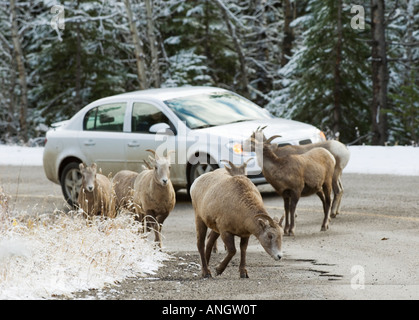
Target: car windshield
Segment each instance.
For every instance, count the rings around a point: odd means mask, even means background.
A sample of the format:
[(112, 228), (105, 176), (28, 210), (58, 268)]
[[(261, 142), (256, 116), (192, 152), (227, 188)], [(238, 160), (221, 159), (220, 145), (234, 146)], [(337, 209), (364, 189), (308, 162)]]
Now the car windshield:
[(269, 119), (273, 117), (270, 113), (253, 103), (235, 94), (227, 92), (220, 93), (200, 94), (167, 100), (165, 102), (168, 107), (176, 114), (181, 121), (184, 121), (189, 128), (194, 129), (203, 128), (244, 121), (252, 120)]

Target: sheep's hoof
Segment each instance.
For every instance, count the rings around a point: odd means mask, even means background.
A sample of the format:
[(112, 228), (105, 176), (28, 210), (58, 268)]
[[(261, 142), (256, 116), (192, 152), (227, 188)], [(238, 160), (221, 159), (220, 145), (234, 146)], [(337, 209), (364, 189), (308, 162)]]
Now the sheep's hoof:
[(240, 278), (245, 279), (245, 278), (249, 278), (247, 271), (240, 273)]
[(202, 276), (205, 280), (206, 279), (212, 278), (212, 277), (211, 273), (203, 273)]
[(328, 224), (327, 226), (323, 226), (321, 227), (321, 231), (327, 231), (329, 227), (328, 228)]
[(332, 218), (336, 218), (339, 213), (337, 212), (335, 213), (331, 213), (330, 217)]

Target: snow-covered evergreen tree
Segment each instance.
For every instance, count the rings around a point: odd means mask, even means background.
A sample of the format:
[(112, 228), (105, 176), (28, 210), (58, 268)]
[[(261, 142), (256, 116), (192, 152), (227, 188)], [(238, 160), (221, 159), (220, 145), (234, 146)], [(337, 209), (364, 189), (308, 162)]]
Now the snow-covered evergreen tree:
[(369, 75), (369, 48), (366, 41), (367, 31), (362, 32), (352, 29), (350, 25), (351, 16), (350, 7), (345, 1), (327, 0), (329, 1), (311, 0), (307, 8), (308, 14), (296, 19), (293, 23), (294, 27), (302, 26), (304, 31), (301, 36), (303, 40), (300, 48), (288, 63), (279, 71), (283, 78), (282, 83), (283, 89), (277, 92), (268, 108), (279, 115), (289, 117), (316, 125), (324, 130), (329, 129), (344, 142), (349, 142), (355, 139), (357, 135), (356, 127), (362, 135), (369, 131), (369, 112), (368, 107), (370, 98)]
[(387, 36), (390, 75), (389, 90), (390, 106), (388, 110), (389, 132), (389, 137), (390, 143), (407, 144), (419, 144), (419, 0), (405, 0), (399, 2), (397, 7), (390, 8)]

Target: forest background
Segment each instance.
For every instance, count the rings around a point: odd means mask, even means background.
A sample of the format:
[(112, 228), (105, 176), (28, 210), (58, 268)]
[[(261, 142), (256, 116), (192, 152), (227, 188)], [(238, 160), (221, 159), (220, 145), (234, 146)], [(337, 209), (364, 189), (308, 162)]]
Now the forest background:
[(395, 145), (418, 145), (419, 134), (419, 0), (203, 0), (77, 0), (67, 1), (45, 0), (0, 0), (0, 143), (23, 143), (43, 135), (51, 123), (67, 119), (87, 104), (99, 98), (129, 91), (151, 88), (197, 85), (222, 87), (243, 95), (276, 115), (313, 124), (326, 132), (328, 136), (349, 144)]

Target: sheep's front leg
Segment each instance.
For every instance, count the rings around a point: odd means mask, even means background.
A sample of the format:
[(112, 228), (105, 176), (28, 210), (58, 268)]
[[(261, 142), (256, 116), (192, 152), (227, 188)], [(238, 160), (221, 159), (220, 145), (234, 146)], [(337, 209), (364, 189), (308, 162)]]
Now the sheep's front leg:
[(220, 234), (212, 230), (209, 235), (208, 238), (206, 248), (206, 259), (208, 264), (209, 264), (210, 258), (214, 244), (216, 243), (216, 241), (220, 235)]
[(227, 249), (227, 255), (224, 259), (216, 269), (217, 275), (221, 275), (224, 271), (228, 264), (236, 253), (236, 250), (234, 242), (234, 235), (228, 232), (223, 232), (222, 234), (221, 232), (221, 237)]
[(246, 268), (246, 252), (249, 240), (249, 237), (242, 237), (240, 243), (241, 257), (239, 269), (240, 274), (240, 278), (249, 278)]
[(196, 225), (197, 241), (197, 245), (198, 251), (200, 255), (201, 261), (202, 276), (205, 278), (209, 278), (211, 277), (211, 273), (209, 269), (208, 270), (208, 265), (207, 260), (205, 256), (205, 240), (207, 231), (207, 227), (203, 221), (198, 217), (196, 217)]

